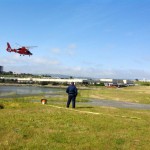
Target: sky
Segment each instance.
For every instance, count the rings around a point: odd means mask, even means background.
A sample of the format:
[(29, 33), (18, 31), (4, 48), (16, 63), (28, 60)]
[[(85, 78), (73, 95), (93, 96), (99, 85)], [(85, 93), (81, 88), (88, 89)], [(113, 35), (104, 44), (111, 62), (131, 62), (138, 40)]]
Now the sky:
[[(4, 66), (4, 71), (12, 71), (16, 73), (48, 74), (61, 74), (75, 77), (108, 78), (135, 79), (150, 79), (150, 4), (150, 0), (0, 0), (0, 66)], [(38, 46), (29, 50), (34, 54), (31, 56), (21, 56), (16, 53), (6, 51), (6, 42), (10, 43), (12, 48), (18, 48), (18, 44), (22, 46)]]

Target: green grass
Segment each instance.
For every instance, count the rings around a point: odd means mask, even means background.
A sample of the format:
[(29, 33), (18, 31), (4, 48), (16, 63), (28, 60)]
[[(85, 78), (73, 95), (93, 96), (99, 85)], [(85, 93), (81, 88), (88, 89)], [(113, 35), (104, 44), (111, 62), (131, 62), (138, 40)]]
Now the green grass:
[[(121, 109), (108, 107), (92, 106), (85, 104), (81, 104), (77, 103), (77, 107), (75, 110), (70, 108), (68, 109), (65, 108), (65, 102), (67, 98), (67, 95), (62, 95), (64, 96), (58, 98), (54, 97), (48, 98), (48, 105), (42, 105), (39, 100), (44, 97), (42, 96), (31, 96), (19, 98), (10, 98), (0, 99), (0, 103), (1, 103), (5, 106), (4, 109), (0, 109), (0, 149), (5, 150), (9, 149), (20, 150), (32, 150), (34, 149), (39, 150), (43, 149), (62, 150), (108, 150), (149, 150), (150, 144), (150, 110)], [(137, 91), (142, 98), (143, 92), (148, 95), (148, 88), (144, 92), (144, 88), (138, 87), (140, 88), (134, 87), (129, 87), (131, 88), (116, 90), (118, 89), (110, 89), (102, 88), (88, 91), (86, 90), (79, 90), (79, 94), (78, 97), (81, 101), (87, 97), (96, 97), (100, 96), (107, 97), (107, 95), (112, 99), (121, 99), (121, 95), (124, 93), (125, 96), (131, 92), (132, 92), (136, 100), (136, 95)], [(60, 103), (55, 103), (55, 106), (61, 106), (59, 107), (53, 107), (55, 101), (60, 101)], [(98, 114), (87, 113), (89, 112), (98, 113)], [(134, 99), (128, 98), (132, 101)], [(114, 95), (112, 93), (116, 91)], [(117, 98), (114, 96), (117, 95)], [(145, 101), (146, 95), (144, 101)]]

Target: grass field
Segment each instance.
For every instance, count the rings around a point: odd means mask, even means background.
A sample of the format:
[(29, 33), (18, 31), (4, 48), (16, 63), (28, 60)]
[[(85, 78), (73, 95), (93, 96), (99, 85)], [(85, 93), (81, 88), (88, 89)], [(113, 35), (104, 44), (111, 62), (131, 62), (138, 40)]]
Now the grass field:
[[(65, 109), (65, 103), (61, 102), (66, 102), (67, 96), (64, 92), (64, 96), (58, 98), (56, 97), (48, 98), (48, 104), (44, 105), (40, 104), (40, 100), (43, 96), (31, 96), (19, 98), (6, 98), (0, 99), (0, 103), (4, 105), (4, 109), (0, 109), (0, 149), (5, 150), (11, 149), (18, 150), (22, 149), (25, 150), (34, 150), (32, 149), (41, 150), (103, 150), (150, 150), (150, 110), (122, 109), (115, 108), (109, 107), (91, 106), (87, 104), (81, 104), (77, 103), (77, 109)], [(77, 98), (78, 101), (84, 101), (88, 98), (93, 98), (106, 99), (136, 102), (150, 104), (150, 87), (131, 87), (119, 89), (109, 89), (99, 87), (101, 88), (94, 88), (91, 90), (79, 90), (79, 94)], [(56, 101), (57, 103), (53, 103)]]

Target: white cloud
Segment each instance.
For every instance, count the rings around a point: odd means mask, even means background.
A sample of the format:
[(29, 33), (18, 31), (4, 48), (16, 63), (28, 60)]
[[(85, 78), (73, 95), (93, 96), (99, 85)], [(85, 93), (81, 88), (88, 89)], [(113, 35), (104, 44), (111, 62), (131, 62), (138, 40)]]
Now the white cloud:
[(81, 76), (85, 77), (108, 78), (112, 78), (131, 79), (137, 79), (135, 78), (141, 79), (145, 78), (146, 79), (150, 79), (150, 72), (142, 70), (136, 70), (132, 69), (128, 70), (123, 70), (109, 69), (100, 69), (89, 67), (83, 68), (85, 67), (80, 66), (76, 66), (70, 67), (62, 65), (60, 65), (60, 62), (51, 61), (43, 60), (41, 61), (37, 60), (32, 62), (32, 65), (27, 64), (17, 65), (4, 65), (4, 71), (9, 71), (27, 73), (40, 73), (45, 74), (43, 73), (52, 74), (61, 74), (73, 76)]
[(76, 44), (72, 44), (68, 45), (68, 48), (71, 49), (76, 49), (77, 45), (76, 47)]
[(140, 69), (104, 69), (104, 66), (102, 70), (101, 68), (103, 67), (97, 67), (97, 65), (84, 65), (86, 64), (80, 65), (76, 65), (70, 66), (66, 64), (62, 64), (58, 59), (51, 58), (45, 57), (47, 58), (39, 57), (35, 57), (37, 58), (32, 57), (15, 55), (11, 55), (4, 58), (2, 56), (0, 59), (0, 65), (4, 67), (4, 71), (10, 71), (24, 73), (43, 73), (41, 74), (48, 73), (50, 74), (55, 73), (64, 74), (72, 76), (83, 76), (88, 77), (107, 78), (117, 78), (134, 79), (136, 78), (141, 79), (145, 78), (146, 79), (150, 79), (150, 71), (148, 71)]
[(60, 49), (58, 48), (52, 48), (51, 51), (56, 54), (59, 54), (60, 53)]
[(54, 60), (46, 58), (38, 57), (40, 58), (35, 58), (30, 60), (32, 61), (30, 63), (34, 65), (57, 65), (61, 63), (57, 60)]
[(72, 49), (68, 49), (67, 52), (68, 55), (73, 56), (75, 55), (75, 51)]
[(76, 52), (76, 48), (77, 48), (76, 44), (69, 44), (67, 48), (66, 53), (70, 56), (74, 56)]

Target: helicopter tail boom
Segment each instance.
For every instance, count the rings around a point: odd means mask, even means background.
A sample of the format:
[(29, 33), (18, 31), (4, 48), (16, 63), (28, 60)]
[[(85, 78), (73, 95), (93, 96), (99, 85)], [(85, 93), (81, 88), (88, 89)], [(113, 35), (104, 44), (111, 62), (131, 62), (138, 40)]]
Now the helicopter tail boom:
[(13, 51), (12, 50), (10, 45), (7, 41), (7, 49), (5, 49), (9, 52)]
[(9, 52), (17, 52), (16, 49), (12, 49), (9, 43), (7, 41), (7, 49), (5, 49)]

